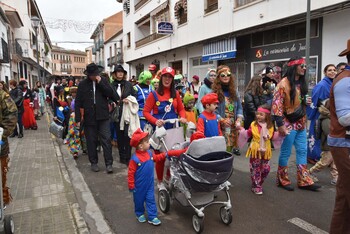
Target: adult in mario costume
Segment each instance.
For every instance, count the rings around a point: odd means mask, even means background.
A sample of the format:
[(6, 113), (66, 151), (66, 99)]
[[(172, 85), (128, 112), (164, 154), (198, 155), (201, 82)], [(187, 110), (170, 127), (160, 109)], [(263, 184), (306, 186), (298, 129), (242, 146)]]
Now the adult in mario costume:
[[(176, 91), (174, 81), (174, 77), (175, 73), (174, 69), (170, 67), (162, 68), (159, 86), (157, 90), (152, 91), (149, 95), (144, 106), (143, 115), (149, 123), (150, 123), (154, 126), (158, 126), (159, 127), (163, 126), (167, 129), (173, 128), (173, 125), (169, 123), (165, 124), (164, 120), (169, 119), (174, 119), (180, 118), (180, 123), (186, 123), (187, 121), (185, 117), (185, 109), (181, 99), (180, 94)], [(157, 163), (156, 167), (157, 177), (160, 183), (163, 179), (164, 165), (164, 161)]]

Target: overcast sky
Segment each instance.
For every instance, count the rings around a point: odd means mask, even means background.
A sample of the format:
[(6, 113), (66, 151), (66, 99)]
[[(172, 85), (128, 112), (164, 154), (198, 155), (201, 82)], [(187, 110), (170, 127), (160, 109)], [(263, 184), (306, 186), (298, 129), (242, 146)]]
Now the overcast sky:
[[(98, 23), (104, 19), (122, 10), (122, 4), (117, 2), (116, 0), (36, 0), (39, 9), (44, 21), (52, 43), (57, 42), (69, 41), (78, 42), (91, 42), (91, 44), (85, 43), (59, 43), (58, 46), (70, 49), (78, 49), (84, 51), (86, 47), (92, 45), (92, 41), (90, 38)], [(63, 20), (69, 20), (70, 24), (67, 23)], [(67, 26), (66, 31), (63, 30), (64, 26)]]

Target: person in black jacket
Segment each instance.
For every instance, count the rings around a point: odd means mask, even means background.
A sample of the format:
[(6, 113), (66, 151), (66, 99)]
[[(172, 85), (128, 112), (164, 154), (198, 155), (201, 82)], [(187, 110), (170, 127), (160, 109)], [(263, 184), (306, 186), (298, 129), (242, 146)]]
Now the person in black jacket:
[(75, 118), (78, 128), (83, 122), (86, 139), (89, 159), (91, 166), (91, 170), (95, 172), (99, 171), (98, 163), (97, 144), (98, 139), (100, 140), (103, 150), (107, 174), (113, 172), (112, 164), (113, 163), (111, 139), (108, 104), (109, 100), (117, 101), (117, 97), (110, 84), (107, 78), (98, 76), (104, 68), (93, 63), (86, 66), (86, 69), (83, 73), (87, 75), (87, 78), (79, 83), (77, 94), (75, 101)]
[(9, 83), (10, 89), (11, 87), (10, 94), (11, 98), (12, 98), (16, 105), (18, 110), (18, 130), (16, 126), (14, 132), (10, 136), (11, 138), (17, 136), (19, 137), (17, 138), (22, 138), (23, 136), (23, 128), (22, 117), (24, 112), (23, 101), (24, 99), (22, 90), (18, 87), (17, 86), (17, 81), (15, 80), (10, 80)]
[(244, 127), (245, 129), (249, 129), (251, 123), (254, 121), (255, 117), (255, 113), (258, 107), (266, 103), (265, 97), (263, 94), (262, 82), (262, 78), (260, 76), (256, 75), (252, 77), (252, 78), (248, 84), (244, 94)]
[(130, 139), (128, 135), (128, 127), (125, 127), (124, 130), (120, 130), (120, 121), (122, 114), (123, 105), (128, 103), (127, 97), (131, 95), (136, 97), (136, 91), (131, 83), (126, 80), (127, 71), (120, 65), (116, 65), (112, 74), (113, 80), (112, 85), (113, 89), (117, 96), (117, 102), (114, 104), (119, 106), (119, 118), (116, 125), (117, 139), (120, 162), (121, 163), (128, 165), (129, 161), (131, 157), (131, 152)]

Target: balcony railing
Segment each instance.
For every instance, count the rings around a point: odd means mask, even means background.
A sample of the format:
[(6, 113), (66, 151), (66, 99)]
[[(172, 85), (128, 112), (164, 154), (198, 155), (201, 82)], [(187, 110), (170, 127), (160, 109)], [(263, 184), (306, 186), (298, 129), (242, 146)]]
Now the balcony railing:
[(61, 65), (62, 63), (66, 64), (70, 64), (73, 62), (70, 60), (60, 60)]
[(115, 56), (108, 58), (107, 59), (107, 66), (113, 67), (111, 66), (118, 64), (122, 64), (124, 62), (123, 59), (123, 55), (124, 54), (120, 53)]
[(22, 57), (23, 55), (23, 51), (21, 46), (17, 40), (15, 40), (15, 42), (13, 44), (13, 51), (12, 51), (14, 55), (16, 55)]
[(256, 1), (258, 0), (235, 0), (235, 8), (237, 8), (251, 3)]
[(135, 4), (134, 9), (135, 7), (135, 11), (136, 11), (144, 5), (148, 0), (140, 0), (139, 2)]
[(135, 42), (136, 48), (146, 44), (152, 41), (163, 37), (167, 35), (163, 34), (160, 34), (154, 33), (142, 39)]
[(61, 72), (65, 72), (69, 74), (72, 73), (72, 69), (70, 68), (63, 68), (62, 67)]
[(95, 55), (96, 54), (96, 50), (95, 47), (92, 47), (92, 54)]
[(217, 2), (210, 5), (209, 4), (205, 10), (205, 12), (206, 14), (218, 9), (218, 3)]

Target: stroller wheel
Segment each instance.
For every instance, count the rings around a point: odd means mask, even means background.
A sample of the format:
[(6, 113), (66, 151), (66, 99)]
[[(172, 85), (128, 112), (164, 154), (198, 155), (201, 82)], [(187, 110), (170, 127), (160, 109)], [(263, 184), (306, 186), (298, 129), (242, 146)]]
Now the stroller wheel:
[(170, 196), (167, 190), (160, 190), (158, 194), (158, 204), (160, 209), (163, 213), (167, 213), (170, 209)]
[(4, 233), (7, 234), (13, 234), (14, 232), (14, 223), (13, 219), (11, 215), (7, 216), (5, 216), (4, 219)]
[(226, 209), (225, 206), (222, 206), (220, 209), (220, 217), (223, 223), (227, 225), (229, 225), (232, 221), (232, 214), (231, 209)]
[(202, 233), (202, 232), (204, 228), (204, 217), (200, 217), (197, 215), (193, 215), (192, 220), (193, 227), (197, 234), (198, 233)]

